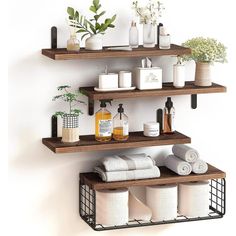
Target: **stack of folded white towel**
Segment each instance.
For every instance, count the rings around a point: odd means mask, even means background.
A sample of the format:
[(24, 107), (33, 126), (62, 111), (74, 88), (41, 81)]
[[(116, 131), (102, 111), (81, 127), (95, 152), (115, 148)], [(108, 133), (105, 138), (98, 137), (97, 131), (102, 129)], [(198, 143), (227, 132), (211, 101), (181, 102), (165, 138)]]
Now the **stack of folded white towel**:
[(108, 157), (102, 159), (99, 166), (94, 167), (94, 172), (99, 174), (103, 181), (108, 182), (119, 181), (130, 180), (145, 179), (152, 178), (156, 178), (160, 177), (160, 171), (155, 162), (151, 157), (144, 153), (142, 154), (119, 155)]
[(181, 144), (177, 144), (172, 147), (172, 150), (173, 154), (168, 156), (167, 157), (165, 161), (165, 166), (170, 169), (176, 173), (180, 175), (188, 175), (192, 172), (196, 174), (202, 174), (207, 172), (208, 168), (208, 167), (207, 163), (199, 158), (199, 153), (194, 149), (186, 145)]

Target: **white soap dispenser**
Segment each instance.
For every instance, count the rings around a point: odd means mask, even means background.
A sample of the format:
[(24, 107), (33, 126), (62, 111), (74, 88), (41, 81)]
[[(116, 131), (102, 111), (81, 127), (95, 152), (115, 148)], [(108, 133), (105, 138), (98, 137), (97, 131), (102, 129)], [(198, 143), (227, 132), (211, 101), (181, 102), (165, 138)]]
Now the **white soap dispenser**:
[(185, 85), (185, 66), (182, 62), (182, 59), (179, 57), (177, 57), (178, 61), (177, 60), (177, 64), (173, 65), (173, 86), (177, 88), (183, 88)]

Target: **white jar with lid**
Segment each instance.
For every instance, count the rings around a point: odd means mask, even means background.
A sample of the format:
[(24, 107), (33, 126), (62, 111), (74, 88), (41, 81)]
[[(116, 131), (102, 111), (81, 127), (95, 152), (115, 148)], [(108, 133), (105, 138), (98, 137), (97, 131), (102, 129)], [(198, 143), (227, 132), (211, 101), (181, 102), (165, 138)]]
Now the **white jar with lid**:
[(157, 122), (146, 122), (148, 123), (144, 123), (144, 136), (151, 137), (156, 137), (160, 135), (160, 124)]

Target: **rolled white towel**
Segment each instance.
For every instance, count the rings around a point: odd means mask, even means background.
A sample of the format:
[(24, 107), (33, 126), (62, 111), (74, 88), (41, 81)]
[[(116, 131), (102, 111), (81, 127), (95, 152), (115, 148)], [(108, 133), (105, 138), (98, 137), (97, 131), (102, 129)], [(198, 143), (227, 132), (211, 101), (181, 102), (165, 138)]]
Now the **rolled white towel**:
[(160, 177), (160, 171), (158, 167), (156, 166), (153, 167), (149, 169), (138, 170), (124, 171), (116, 171), (106, 172), (103, 166), (96, 166), (98, 167), (94, 167), (94, 172), (99, 174), (103, 181), (108, 182), (119, 181), (130, 180), (145, 179), (152, 178), (156, 178)]
[(142, 154), (135, 154), (117, 155), (108, 157), (104, 157), (101, 161), (101, 165), (103, 165), (105, 169), (105, 171), (126, 171), (131, 170), (146, 169), (153, 168), (151, 167), (155, 166), (155, 162), (151, 157), (144, 153), (140, 153)]
[(203, 174), (207, 172), (208, 168), (208, 164), (204, 161), (200, 159), (195, 162), (193, 163), (190, 163), (192, 167), (192, 171), (196, 174)]
[(199, 158), (199, 153), (194, 149), (186, 145), (182, 144), (177, 144), (173, 146), (172, 149), (173, 154), (178, 157), (185, 161), (192, 163), (192, 162), (196, 162)]
[(188, 162), (184, 161), (177, 157), (173, 155), (168, 155), (165, 161), (165, 166), (179, 175), (189, 175), (191, 173), (192, 169), (191, 165)]

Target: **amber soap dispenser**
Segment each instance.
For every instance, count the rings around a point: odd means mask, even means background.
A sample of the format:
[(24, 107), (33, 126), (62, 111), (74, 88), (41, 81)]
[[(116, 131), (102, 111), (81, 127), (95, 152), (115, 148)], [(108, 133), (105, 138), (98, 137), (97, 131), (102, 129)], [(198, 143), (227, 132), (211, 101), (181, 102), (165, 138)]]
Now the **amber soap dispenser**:
[(174, 124), (175, 108), (173, 106), (173, 102), (171, 101), (171, 97), (168, 97), (166, 102), (165, 105), (163, 117), (163, 133), (169, 134), (174, 133), (175, 129), (174, 131)]
[(123, 141), (127, 140), (129, 136), (129, 132), (128, 117), (124, 112), (123, 104), (119, 104), (118, 112), (113, 119), (113, 138), (118, 141)]
[(112, 138), (112, 116), (111, 112), (106, 109), (106, 103), (110, 103), (111, 105), (111, 101), (109, 100), (101, 100), (100, 109), (96, 112), (95, 117), (95, 139), (98, 141), (103, 142), (107, 142), (111, 140)]

